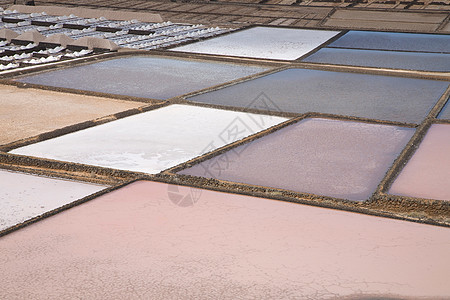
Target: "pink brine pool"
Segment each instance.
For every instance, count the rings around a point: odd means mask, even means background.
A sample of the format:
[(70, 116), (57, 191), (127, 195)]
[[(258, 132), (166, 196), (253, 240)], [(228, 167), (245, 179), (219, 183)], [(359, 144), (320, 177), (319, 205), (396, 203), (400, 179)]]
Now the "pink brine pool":
[(393, 184), (389, 191), (392, 194), (405, 196), (443, 200), (450, 200), (450, 124), (435, 124), (431, 126), (419, 147)]
[(414, 133), (414, 129), (383, 125), (357, 122), (323, 119), (306, 119), (259, 139), (226, 152), (180, 172), (180, 174), (199, 176), (275, 188), (279, 188), (304, 193), (314, 194), (359, 201), (368, 199), (376, 189), (383, 177)]
[[(450, 229), (406, 222), (259, 198), (142, 181), (130, 185), (18, 231), (0, 238), (0, 263), (2, 267), (0, 299), (72, 299), (76, 298), (95, 299), (115, 298), (178, 299), (333, 299), (339, 297), (366, 299), (424, 297), (439, 299), (450, 297), (450, 255)], [(179, 205), (179, 199), (189, 199), (191, 205)]]

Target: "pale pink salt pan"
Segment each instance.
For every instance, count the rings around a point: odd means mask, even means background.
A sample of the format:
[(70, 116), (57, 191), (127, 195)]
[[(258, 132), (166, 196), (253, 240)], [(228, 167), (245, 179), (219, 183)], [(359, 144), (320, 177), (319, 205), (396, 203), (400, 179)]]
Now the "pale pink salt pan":
[[(445, 298), (450, 296), (450, 255), (450, 229), (265, 199), (182, 187), (152, 182), (136, 182), (126, 187), (64, 212), (16, 232), (0, 238), (0, 265), (1, 299), (75, 299), (128, 299), (132, 298), (155, 299), (326, 299), (348, 296), (355, 299), (365, 299), (363, 295), (372, 295), (371, 299), (383, 297), (414, 297)], [(177, 206), (180, 200), (196, 204), (187, 207)]]
[(390, 194), (414, 197), (435, 199), (442, 200), (450, 200), (450, 125), (442, 124), (433, 124), (430, 128), (419, 147), (393, 184), (389, 191)]
[(306, 119), (263, 137), (221, 154), (203, 162), (181, 171), (180, 174), (205, 177), (248, 184), (284, 189), (304, 193), (308, 193), (358, 201), (370, 198), (387, 171), (414, 133), (414, 129), (376, 124), (370, 124), (358, 122), (315, 118)]

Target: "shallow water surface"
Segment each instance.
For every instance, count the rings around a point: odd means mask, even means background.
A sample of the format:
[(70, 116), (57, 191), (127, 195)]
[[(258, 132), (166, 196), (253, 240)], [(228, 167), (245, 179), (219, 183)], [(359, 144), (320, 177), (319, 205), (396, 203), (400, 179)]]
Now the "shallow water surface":
[(450, 72), (450, 54), (432, 53), (402, 52), (365, 50), (346, 49), (330, 48), (324, 48), (303, 60), (305, 62), (309, 62), (333, 64), (371, 67), (401, 69), (414, 70), (429, 71)]
[(450, 35), (428, 34), (405, 33), (383, 32), (359, 31), (350, 31), (343, 36), (329, 45), (329, 47), (348, 48), (382, 50), (410, 51), (417, 52), (450, 53)]
[(450, 201), (450, 124), (433, 124), (428, 131), (422, 142), (410, 160), (402, 170), (390, 189), (389, 193), (398, 195), (422, 198), (426, 198)]
[(260, 95), (264, 95), (266, 102), (271, 104), (259, 109), (299, 113), (316, 112), (411, 123), (420, 123), (426, 116), (448, 87), (449, 82), (374, 75), (301, 69), (289, 69), (210, 92), (187, 98), (191, 101), (231, 106), (259, 108), (252, 105)]
[(450, 98), (447, 103), (442, 110), (439, 115), (438, 118), (443, 119), (445, 119), (450, 120)]
[(414, 133), (414, 129), (354, 122), (322, 119), (306, 119), (259, 139), (243, 145), (179, 172), (184, 174), (270, 187), (352, 200), (365, 200), (369, 198), (395, 159)]
[(158, 99), (166, 99), (240, 78), (264, 71), (266, 68), (223, 63), (214, 63), (210, 62), (153, 57), (137, 56), (112, 59), (100, 62), (32, 75), (19, 79), (20, 82), (83, 90), (122, 95)]

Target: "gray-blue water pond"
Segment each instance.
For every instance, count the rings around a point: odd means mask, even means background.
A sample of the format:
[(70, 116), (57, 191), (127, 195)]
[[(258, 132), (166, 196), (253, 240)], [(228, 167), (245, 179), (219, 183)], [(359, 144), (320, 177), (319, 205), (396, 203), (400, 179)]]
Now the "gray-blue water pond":
[(442, 111), (441, 112), (438, 117), (441, 119), (446, 119), (450, 120), (450, 98), (447, 103), (444, 107)]
[(379, 50), (413, 51), (420, 52), (450, 53), (450, 35), (425, 34), (407, 33), (379, 32), (361, 31), (350, 31), (328, 46), (330, 47), (347, 48)]
[(357, 66), (388, 68), (414, 70), (431, 71), (450, 72), (450, 54), (429, 53), (409, 52), (380, 51), (372, 50), (340, 49), (336, 48), (324, 48), (303, 60), (305, 62), (310, 62)]
[(17, 80), (28, 83), (106, 93), (130, 96), (158, 99), (166, 99), (219, 84), (267, 70), (266, 68), (222, 63), (152, 57), (138, 56), (114, 59), (32, 75)]
[(191, 101), (230, 106), (254, 108), (262, 110), (300, 113), (315, 112), (410, 123), (420, 123), (426, 116), (444, 92), (448, 86), (449, 82), (386, 76), (313, 70), (305, 69), (289, 69), (206, 93), (187, 98)]

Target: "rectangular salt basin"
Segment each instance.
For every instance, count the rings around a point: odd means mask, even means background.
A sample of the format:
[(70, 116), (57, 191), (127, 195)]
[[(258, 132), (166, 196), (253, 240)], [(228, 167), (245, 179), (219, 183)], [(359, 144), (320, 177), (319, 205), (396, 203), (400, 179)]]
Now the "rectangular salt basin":
[(175, 48), (171, 51), (178, 51), (208, 54), (236, 56), (258, 58), (284, 60), (294, 60), (308, 53), (335, 36), (341, 32), (337, 31), (280, 28), (260, 27), (256, 27), (223, 36)]
[[(135, 115), (27, 146), (15, 149), (11, 153), (59, 160), (117, 169), (150, 173), (157, 173), (200, 155), (287, 120), (283, 118), (184, 105), (172, 105), (158, 109)], [(233, 131), (236, 127), (240, 131)]]
[(411, 123), (419, 123), (423, 120), (445, 91), (450, 82), (374, 75), (301, 69), (289, 69), (272, 74), (188, 98), (190, 101), (241, 107), (252, 107), (255, 100), (262, 93), (266, 99), (267, 107), (262, 109), (299, 113), (316, 112)]
[(11, 86), (4, 86), (0, 85), (0, 94), (2, 95), (0, 101), (0, 145), (9, 143), (86, 121), (91, 120), (141, 106), (144, 104), (134, 102), (104, 98), (63, 93), (34, 89), (23, 89)]
[(345, 65), (385, 68), (402, 69), (428, 71), (450, 72), (450, 54), (430, 53), (406, 52), (382, 51), (352, 49), (322, 48), (322, 49), (301, 61), (308, 62)]
[(121, 95), (159, 99), (166, 99), (230, 81), (264, 71), (268, 68), (223, 63), (177, 59), (140, 56), (111, 59), (104, 61), (32, 75), (18, 79), (18, 81), (28, 83), (98, 92)]
[(445, 105), (443, 109), (440, 113), (438, 117), (441, 119), (446, 119), (450, 120), (450, 101), (448, 100), (447, 99), (447, 104)]
[(405, 33), (383, 32), (359, 31), (350, 31), (329, 45), (329, 47), (362, 49), (381, 50), (412, 51), (416, 52), (450, 53), (450, 35), (428, 34)]
[[(128, 299), (131, 295), (147, 299), (405, 299), (415, 298), (443, 299), (450, 295), (450, 287), (447, 283), (450, 276), (450, 236), (448, 228), (438, 227), (253, 197), (202, 190), (161, 183), (137, 182), (0, 238), (1, 294), (3, 299), (76, 299)], [(196, 199), (194, 205), (183, 207), (175, 204), (178, 198)]]
[[(0, 231), (4, 230), (8, 228), (48, 212), (106, 188), (106, 186), (46, 177), (22, 173), (0, 170)], [(0, 298), (2, 298), (0, 290)]]
[(450, 201), (450, 124), (433, 124), (428, 131), (418, 148), (392, 185), (389, 191), (390, 194), (413, 197), (433, 199)]
[(296, 191), (297, 192), (314, 194), (359, 201), (368, 199), (374, 192), (387, 171), (414, 133), (414, 129), (401, 127), (322, 119), (306, 119), (249, 143), (236, 148), (179, 172), (179, 174), (191, 175)]

